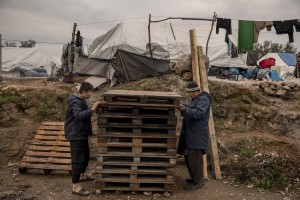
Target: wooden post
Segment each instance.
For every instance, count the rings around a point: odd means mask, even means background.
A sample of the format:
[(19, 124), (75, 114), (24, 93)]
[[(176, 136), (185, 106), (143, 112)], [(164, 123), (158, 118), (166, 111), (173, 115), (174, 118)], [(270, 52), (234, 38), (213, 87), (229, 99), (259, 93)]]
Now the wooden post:
[(150, 29), (151, 21), (151, 14), (149, 14), (148, 29), (148, 40), (150, 55), (153, 60), (153, 57), (151, 43), (151, 33)]
[(70, 73), (73, 74), (74, 67), (75, 53), (75, 37), (76, 33), (75, 35), (77, 24), (75, 23), (74, 22), (72, 35), (71, 48), (71, 53), (70, 57), (71, 55), (71, 61), (70, 66), (69, 70), (70, 68)]
[[(191, 53), (192, 64), (193, 76), (193, 81), (195, 81), (198, 85), (202, 85), (201, 84), (199, 73), (199, 66), (198, 59), (197, 46), (196, 35), (196, 31), (197, 30), (194, 29), (190, 30), (190, 35)], [(207, 154), (203, 155), (203, 171), (204, 179), (208, 179), (207, 164), (207, 159), (206, 155)]]
[(198, 66), (199, 66), (198, 60), (197, 45), (196, 35), (196, 31), (197, 30), (193, 29), (189, 31), (190, 33), (190, 37), (191, 53), (192, 66), (193, 76), (193, 80), (199, 85), (200, 85), (200, 81), (199, 70)]
[(210, 32), (207, 40), (206, 47), (206, 57), (208, 54), (208, 46), (211, 35), (215, 21), (216, 21), (216, 16), (217, 18), (216, 12), (214, 12), (212, 23)]
[(296, 70), (295, 68), (296, 72), (295, 75), (296, 73), (296, 78), (300, 78), (300, 72), (299, 74), (300, 69), (299, 71), (300, 65), (300, 53), (299, 51), (296, 55)]
[[(210, 134), (210, 151), (211, 163), (215, 174), (215, 178), (218, 179), (222, 179), (220, 167), (218, 151), (217, 144), (217, 140), (216, 140), (214, 123), (213, 118), (212, 108), (210, 108), (209, 130)], [(201, 59), (202, 54), (203, 56), (203, 51), (201, 46), (199, 46), (197, 47), (198, 53), (198, 57), (200, 69), (201, 84), (200, 84), (202, 91), (205, 91), (209, 93), (207, 71), (204, 60)]]
[(0, 33), (0, 42), (1, 46), (0, 47), (0, 80), (3, 80), (1, 79), (2, 73), (2, 36)]

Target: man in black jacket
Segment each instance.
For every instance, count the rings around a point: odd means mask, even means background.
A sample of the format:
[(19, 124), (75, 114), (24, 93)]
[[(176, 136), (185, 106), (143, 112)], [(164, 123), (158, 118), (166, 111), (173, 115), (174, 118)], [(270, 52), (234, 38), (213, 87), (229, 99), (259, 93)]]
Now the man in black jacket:
[(204, 185), (203, 174), (203, 160), (202, 155), (205, 154), (209, 144), (209, 126), (208, 126), (210, 111), (210, 107), (212, 103), (212, 99), (210, 95), (206, 92), (200, 92), (200, 87), (194, 82), (190, 82), (187, 86), (186, 90), (188, 94), (192, 101), (186, 106), (181, 108), (182, 113), (183, 117), (183, 121), (181, 133), (181, 137), (178, 148), (181, 148), (181, 152), (184, 154), (185, 158), (186, 165), (190, 175), (191, 179), (186, 179), (186, 184), (183, 189), (190, 190), (200, 188)]
[(80, 87), (79, 94), (70, 94), (67, 100), (68, 104), (65, 117), (65, 135), (66, 139), (70, 141), (71, 158), (72, 170), (72, 182), (73, 184), (72, 193), (84, 196), (90, 195), (88, 191), (87, 191), (79, 185), (79, 182), (86, 181), (91, 181), (94, 179), (86, 175), (85, 171), (88, 165), (89, 159), (90, 154), (88, 141), (88, 137), (92, 135), (92, 127), (91, 118), (92, 114), (96, 109), (100, 102), (98, 101), (94, 103), (90, 109), (88, 106), (86, 100), (92, 96), (94, 87), (88, 82), (83, 82)]

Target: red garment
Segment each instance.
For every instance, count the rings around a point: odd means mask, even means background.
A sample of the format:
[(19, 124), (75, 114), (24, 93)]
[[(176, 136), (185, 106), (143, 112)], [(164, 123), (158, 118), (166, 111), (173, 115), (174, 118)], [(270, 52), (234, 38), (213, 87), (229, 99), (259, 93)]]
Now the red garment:
[(263, 68), (270, 68), (271, 66), (275, 66), (275, 59), (270, 57), (271, 58), (265, 59), (259, 62), (259, 66)]

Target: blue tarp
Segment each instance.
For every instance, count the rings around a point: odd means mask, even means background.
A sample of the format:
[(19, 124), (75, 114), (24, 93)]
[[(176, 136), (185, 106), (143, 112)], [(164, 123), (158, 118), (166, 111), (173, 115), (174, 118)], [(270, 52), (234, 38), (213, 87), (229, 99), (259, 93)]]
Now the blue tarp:
[(280, 57), (287, 65), (292, 66), (296, 66), (296, 54), (288, 53), (278, 53), (278, 54)]

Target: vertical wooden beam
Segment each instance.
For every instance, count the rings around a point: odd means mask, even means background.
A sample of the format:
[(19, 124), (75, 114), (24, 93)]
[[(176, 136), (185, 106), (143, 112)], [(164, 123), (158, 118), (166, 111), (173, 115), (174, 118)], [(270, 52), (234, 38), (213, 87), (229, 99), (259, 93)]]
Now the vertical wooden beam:
[[(209, 130), (210, 134), (210, 151), (211, 163), (215, 174), (215, 178), (218, 179), (222, 179), (220, 167), (219, 158), (218, 152), (217, 143), (213, 118), (212, 108), (210, 108)], [(200, 69), (201, 84), (200, 84), (202, 91), (205, 91), (209, 93), (207, 71), (204, 60), (201, 59), (202, 54), (203, 56), (203, 51), (201, 46), (198, 46), (197, 49), (198, 53), (198, 57)]]
[(0, 50), (0, 79), (1, 81), (2, 71), (2, 36), (0, 33), (0, 45), (1, 43)]
[(191, 52), (192, 66), (193, 76), (193, 80), (199, 85), (200, 85), (200, 81), (199, 70), (198, 66), (199, 66), (198, 60), (197, 45), (196, 35), (196, 31), (197, 30), (193, 29), (189, 31), (190, 33), (190, 38)]
[(210, 32), (207, 40), (206, 47), (206, 57), (208, 54), (208, 46), (211, 35), (213, 28), (215, 22), (217, 17), (216, 12), (214, 12), (212, 23)]
[(72, 38), (71, 45), (70, 49), (71, 47), (71, 52), (69, 56), (70, 59), (68, 60), (70, 61), (69, 64), (69, 68), (70, 72), (68, 73), (73, 74), (74, 67), (75, 53), (75, 37), (76, 33), (75, 35), (77, 25), (78, 24), (74, 23), (73, 27)]
[(150, 55), (153, 60), (153, 57), (151, 43), (151, 33), (150, 29), (151, 21), (151, 14), (149, 14), (148, 27), (148, 40)]
[[(199, 66), (198, 59), (197, 46), (196, 35), (196, 31), (197, 30), (194, 29), (190, 30), (190, 37), (191, 53), (192, 65), (193, 77), (193, 81), (194, 81), (200, 86), (201, 86), (201, 82), (199, 72)], [(206, 154), (204, 155), (203, 156), (203, 173), (204, 179), (208, 179), (207, 164), (207, 158)]]

